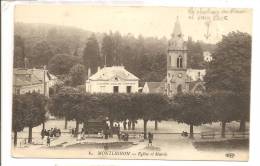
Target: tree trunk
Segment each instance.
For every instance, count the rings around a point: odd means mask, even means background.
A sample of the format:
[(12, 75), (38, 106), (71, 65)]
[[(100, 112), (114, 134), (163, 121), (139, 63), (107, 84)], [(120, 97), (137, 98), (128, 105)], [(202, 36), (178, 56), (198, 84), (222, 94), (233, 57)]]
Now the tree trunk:
[(147, 124), (148, 120), (144, 120), (144, 139), (147, 139)]
[(225, 138), (225, 134), (226, 126), (226, 122), (224, 121), (222, 121), (222, 122), (221, 126), (222, 124), (221, 137), (224, 138)]
[(17, 131), (14, 131), (14, 147), (18, 146), (17, 145)]
[(190, 138), (193, 139), (194, 138), (193, 129), (193, 124), (190, 124)]
[(67, 125), (68, 121), (66, 117), (65, 118), (65, 125), (64, 129), (67, 129)]
[(84, 133), (86, 133), (87, 128), (87, 124), (86, 120), (83, 124)]
[(32, 143), (32, 128), (33, 127), (29, 126), (29, 132), (28, 139), (28, 143)]
[(127, 129), (126, 124), (126, 120), (125, 122), (124, 120), (123, 125), (124, 130), (126, 130)]
[(239, 131), (241, 132), (245, 132), (246, 124), (244, 119), (241, 119), (240, 124)]
[(45, 130), (45, 122), (42, 122), (42, 130)]
[(158, 122), (159, 121), (155, 120), (155, 130), (158, 130)]
[(132, 130), (135, 130), (135, 121), (132, 121)]
[(78, 136), (79, 128), (79, 122), (77, 120), (76, 122), (75, 135), (73, 136), (77, 137)]

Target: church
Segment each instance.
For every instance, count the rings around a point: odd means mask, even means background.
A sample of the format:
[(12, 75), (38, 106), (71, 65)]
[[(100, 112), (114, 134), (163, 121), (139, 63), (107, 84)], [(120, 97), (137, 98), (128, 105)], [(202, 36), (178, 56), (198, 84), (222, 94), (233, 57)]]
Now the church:
[(184, 41), (184, 39), (183, 35), (181, 31), (181, 26), (178, 18), (177, 18), (171, 38), (168, 43), (167, 64), (167, 72), (165, 86), (165, 91), (168, 96), (173, 96), (179, 93), (203, 93), (205, 90), (203, 79), (206, 73), (205, 69), (202, 70), (198, 69), (191, 69), (187, 68), (187, 58), (189, 58), (187, 55), (188, 50), (186, 41)]

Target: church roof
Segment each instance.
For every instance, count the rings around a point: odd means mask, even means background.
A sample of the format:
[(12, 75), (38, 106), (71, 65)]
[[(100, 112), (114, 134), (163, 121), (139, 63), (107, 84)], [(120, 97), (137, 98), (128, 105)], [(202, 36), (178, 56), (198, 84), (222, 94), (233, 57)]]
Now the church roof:
[(180, 21), (179, 20), (177, 16), (177, 19), (175, 23), (174, 28), (172, 35), (174, 37), (176, 37), (182, 34), (181, 29)]
[(149, 90), (149, 93), (164, 93), (165, 87), (165, 82), (146, 82), (147, 85)]
[(134, 75), (126, 70), (124, 67), (125, 66), (114, 66), (110, 67), (105, 67), (96, 72), (96, 73), (89, 78), (89, 80), (110, 80), (114, 78), (117, 78), (125, 80), (139, 80), (139, 78)]

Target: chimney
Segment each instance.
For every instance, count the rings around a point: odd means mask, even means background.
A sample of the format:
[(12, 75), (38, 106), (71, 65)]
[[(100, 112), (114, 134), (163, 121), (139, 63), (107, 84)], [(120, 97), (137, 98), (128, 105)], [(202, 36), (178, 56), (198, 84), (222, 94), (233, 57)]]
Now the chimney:
[(98, 66), (97, 71), (100, 71), (100, 66)]
[(91, 70), (92, 69), (88, 68), (88, 80), (90, 78), (91, 74)]

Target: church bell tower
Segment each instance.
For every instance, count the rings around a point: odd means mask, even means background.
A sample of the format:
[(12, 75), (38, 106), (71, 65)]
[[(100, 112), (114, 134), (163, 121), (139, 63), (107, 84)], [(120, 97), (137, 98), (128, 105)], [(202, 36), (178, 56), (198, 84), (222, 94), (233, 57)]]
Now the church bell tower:
[(183, 34), (182, 34), (179, 20), (178, 17), (175, 23), (173, 32), (171, 36), (171, 38), (168, 43), (167, 65), (167, 78), (166, 87), (167, 95), (169, 96), (173, 96), (179, 93), (185, 93), (189, 91), (189, 84), (187, 74), (187, 47), (186, 43), (183, 38)]

